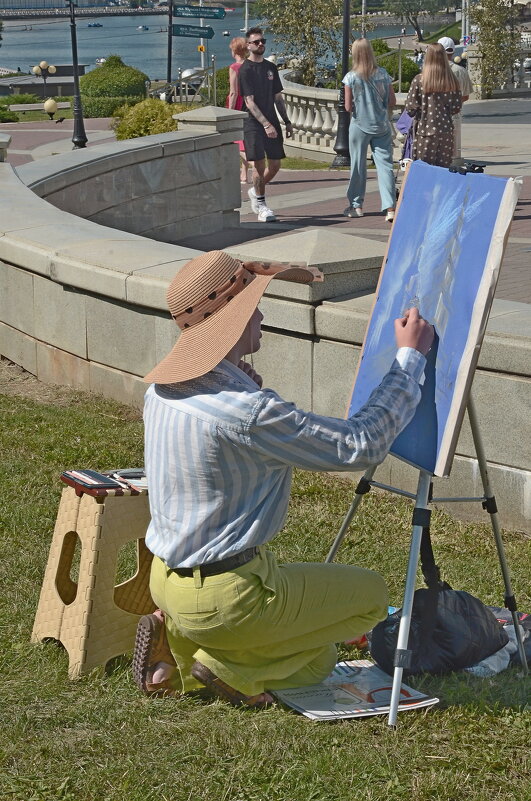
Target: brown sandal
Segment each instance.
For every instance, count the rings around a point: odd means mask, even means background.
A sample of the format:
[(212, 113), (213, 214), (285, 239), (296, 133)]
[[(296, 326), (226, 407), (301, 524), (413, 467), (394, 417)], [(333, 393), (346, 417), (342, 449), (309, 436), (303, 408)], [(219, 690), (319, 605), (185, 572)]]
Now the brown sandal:
[(171, 652), (167, 641), (165, 624), (156, 614), (149, 614), (140, 618), (137, 629), (132, 664), (133, 677), (139, 689), (147, 695), (179, 695), (168, 680), (155, 684), (148, 681), (148, 676), (159, 661), (176, 666), (175, 660)]
[(224, 700), (235, 706), (246, 706), (255, 709), (262, 709), (271, 705), (272, 701), (264, 700), (264, 693), (253, 696), (248, 696), (233, 688), (221, 680), (203, 664), (197, 661), (192, 665), (191, 674), (202, 683), (213, 693)]

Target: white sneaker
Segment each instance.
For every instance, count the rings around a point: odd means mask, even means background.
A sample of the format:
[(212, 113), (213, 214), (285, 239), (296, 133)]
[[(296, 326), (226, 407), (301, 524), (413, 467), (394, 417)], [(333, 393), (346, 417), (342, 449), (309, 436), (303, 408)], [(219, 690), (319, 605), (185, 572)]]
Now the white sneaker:
[(258, 221), (267, 223), (268, 222), (276, 222), (276, 217), (273, 211), (265, 204), (259, 204), (258, 217)]
[(251, 203), (252, 212), (255, 214), (259, 213), (260, 206), (258, 201), (254, 187), (251, 187), (248, 191), (248, 196)]

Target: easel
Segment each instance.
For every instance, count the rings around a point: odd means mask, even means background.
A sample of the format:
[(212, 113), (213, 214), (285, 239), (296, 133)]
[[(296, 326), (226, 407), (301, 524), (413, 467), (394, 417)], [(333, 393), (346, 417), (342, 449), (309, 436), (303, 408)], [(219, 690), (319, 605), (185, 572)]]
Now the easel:
[(374, 486), (415, 500), (415, 506), (412, 517), (412, 533), (401, 618), (395, 655), (392, 693), (388, 721), (390, 727), (396, 727), (398, 709), (403, 670), (409, 666), (411, 654), (407, 648), (410, 628), (417, 569), (419, 561), (422, 533), (424, 527), (429, 530), (431, 513), (428, 504), (438, 502), (480, 502), (490, 516), (494, 536), (505, 587), (504, 604), (511, 612), (517, 640), (518, 651), (524, 675), (528, 674), (528, 669), (522, 635), (517, 616), (517, 604), (513, 592), (500, 531), (496, 503), (489, 480), (487, 465), (474, 404), (470, 395), (466, 404), (484, 492), (483, 497), (432, 497), (432, 474), (420, 468), (416, 495), (372, 480), (377, 467), (368, 469), (356, 487), (354, 499), (325, 561), (332, 562), (343, 540), (347, 530), (364, 495)]

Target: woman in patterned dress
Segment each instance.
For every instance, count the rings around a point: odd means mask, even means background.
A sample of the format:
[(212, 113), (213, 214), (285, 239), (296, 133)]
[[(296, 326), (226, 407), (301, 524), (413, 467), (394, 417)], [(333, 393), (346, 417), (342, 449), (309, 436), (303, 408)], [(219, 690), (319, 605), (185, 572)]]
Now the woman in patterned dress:
[(423, 71), (413, 79), (406, 102), (406, 109), (409, 115), (416, 118), (415, 136), (413, 157), (435, 166), (449, 167), (452, 161), (454, 134), (452, 117), (460, 111), (462, 103), (458, 82), (452, 72), (443, 46), (439, 44), (430, 44), (427, 48)]

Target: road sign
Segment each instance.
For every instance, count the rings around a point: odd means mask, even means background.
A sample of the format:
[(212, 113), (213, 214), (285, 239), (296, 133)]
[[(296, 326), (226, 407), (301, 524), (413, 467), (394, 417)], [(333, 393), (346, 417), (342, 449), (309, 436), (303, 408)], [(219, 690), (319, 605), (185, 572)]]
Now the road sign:
[(198, 25), (178, 25), (174, 24), (172, 27), (172, 36), (211, 39), (214, 35), (214, 29), (208, 26), (202, 27)]
[(224, 7), (213, 7), (191, 6), (186, 5), (182, 6), (178, 5), (173, 7), (173, 15), (178, 17), (197, 18), (209, 18), (222, 19), (227, 15)]

